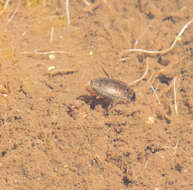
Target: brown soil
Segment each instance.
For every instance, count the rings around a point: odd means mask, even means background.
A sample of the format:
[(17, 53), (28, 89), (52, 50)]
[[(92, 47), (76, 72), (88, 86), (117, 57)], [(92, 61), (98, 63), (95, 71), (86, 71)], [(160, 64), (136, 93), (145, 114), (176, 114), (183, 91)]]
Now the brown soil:
[[(187, 28), (174, 50), (163, 56), (159, 55), (148, 57), (149, 70), (145, 78), (131, 87), (136, 92), (136, 100), (130, 103), (116, 105), (107, 111), (103, 103), (88, 93), (86, 89), (88, 81), (100, 77), (107, 77), (104, 71), (113, 78), (128, 83), (140, 78), (145, 71), (147, 55), (139, 53), (126, 53), (120, 56), (123, 51), (128, 48), (142, 48), (150, 50), (161, 50), (169, 47), (184, 24), (193, 18), (193, 0), (180, 1), (156, 0), (132, 1), (124, 0), (118, 1), (114, 0), (108, 1), (92, 0), (89, 7), (82, 1), (69, 1), (70, 7), (71, 24), (67, 23), (65, 8), (65, 3), (59, 4), (55, 1), (29, 1), (23, 1), (18, 7), (18, 1), (12, 1), (0, 17), (0, 146), (0, 189), (19, 190), (26, 190), (30, 189), (45, 190), (77, 189), (86, 190), (116, 190), (120, 189), (143, 190), (188, 190), (193, 189), (193, 74), (193, 23)], [(176, 93), (178, 112), (175, 111), (174, 90), (174, 82), (176, 78)], [(152, 85), (155, 89), (157, 99), (152, 90)], [(55, 69), (49, 70), (53, 65)], [(121, 58), (125, 58), (124, 62)]]

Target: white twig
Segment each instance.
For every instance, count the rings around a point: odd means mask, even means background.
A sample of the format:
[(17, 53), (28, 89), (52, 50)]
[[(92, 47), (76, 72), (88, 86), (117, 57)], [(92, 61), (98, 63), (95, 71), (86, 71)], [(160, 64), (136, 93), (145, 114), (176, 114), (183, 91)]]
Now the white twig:
[(177, 116), (178, 112), (178, 108), (176, 94), (176, 81), (177, 77), (175, 77), (173, 81), (174, 85), (174, 106), (176, 114)]
[(33, 55), (33, 54), (37, 55), (41, 55), (56, 54), (71, 54), (67, 51), (59, 50), (53, 51), (55, 50), (51, 51), (40, 51), (36, 49), (34, 51), (30, 52), (26, 51), (20, 53), (26, 55)]
[(144, 74), (139, 78), (134, 81), (130, 82), (128, 85), (130, 86), (140, 81), (144, 78), (145, 78), (145, 77), (148, 72), (149, 67), (148, 63), (148, 59), (147, 58), (146, 64), (146, 68)]
[(122, 52), (123, 55), (123, 53), (132, 52), (137, 52), (144, 53), (150, 55), (162, 55), (167, 53), (171, 51), (175, 46), (178, 40), (179, 42), (181, 39), (181, 37), (184, 32), (193, 21), (193, 19), (189, 21), (182, 27), (182, 28), (176, 37), (174, 41), (170, 47), (166, 49), (158, 51), (158, 50), (153, 51), (155, 50), (136, 49), (135, 48), (133, 49), (127, 49)]
[(54, 31), (54, 27), (52, 25), (50, 32), (50, 43), (54, 42), (53, 41)]
[(59, 51), (61, 50), (55, 51), (40, 51), (36, 49), (34, 51), (35, 54), (43, 55), (52, 54), (69, 54), (69, 52), (65, 51)]
[(69, 4), (69, 0), (66, 0), (66, 10), (67, 22), (69, 26), (70, 24), (70, 17)]
[(148, 80), (149, 83), (152, 79), (154, 74), (153, 72)]

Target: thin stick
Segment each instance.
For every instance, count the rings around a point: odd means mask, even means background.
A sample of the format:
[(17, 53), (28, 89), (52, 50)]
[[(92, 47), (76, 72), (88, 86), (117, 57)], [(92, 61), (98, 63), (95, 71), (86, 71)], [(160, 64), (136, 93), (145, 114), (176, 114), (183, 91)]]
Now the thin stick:
[(173, 50), (173, 49), (175, 46), (178, 40), (179, 42), (181, 39), (181, 37), (184, 32), (193, 21), (193, 19), (189, 21), (182, 27), (182, 28), (176, 37), (174, 41), (171, 46), (167, 49), (161, 50), (160, 51), (156, 50), (155, 51), (153, 50), (137, 49), (133, 48), (135, 49), (128, 49), (124, 50), (121, 54), (121, 57), (124, 53), (131, 52), (138, 52), (150, 55), (162, 55), (166, 54), (172, 50)]
[(10, 0), (6, 0), (2, 11), (0, 12), (0, 16), (1, 15), (5, 12), (8, 7)]
[(144, 78), (145, 78), (145, 77), (148, 72), (149, 67), (148, 63), (148, 59), (147, 58), (146, 64), (146, 68), (144, 74), (139, 78), (134, 81), (129, 83), (128, 85), (130, 86), (140, 81)]
[(7, 24), (11, 22), (16, 15), (19, 9), (21, 4), (21, 0), (19, 0), (19, 1), (15, 10), (8, 20)]
[(30, 55), (31, 56), (35, 54), (36, 55), (41, 55), (56, 54), (71, 54), (67, 51), (58, 50), (54, 51), (55, 50), (51, 51), (40, 51), (36, 49), (34, 51), (30, 52), (26, 51), (20, 53), (26, 55)]
[(150, 85), (152, 89), (153, 93), (156, 98), (158, 102), (158, 104), (161, 104), (160, 100), (157, 94), (156, 90), (153, 86), (151, 82), (150, 81)]
[(66, 0), (66, 10), (67, 22), (69, 26), (70, 24), (70, 17), (69, 4), (69, 0)]
[(143, 27), (143, 32), (139, 37), (136, 41), (135, 39), (134, 47), (136, 47), (141, 39), (142, 39), (145, 34), (145, 32), (146, 34), (148, 30), (151, 26), (151, 24), (150, 24), (144, 29)]
[(61, 50), (57, 51), (39, 51), (36, 49), (35, 48), (34, 53), (40, 55), (54, 54), (69, 54), (69, 52), (65, 51), (59, 51)]
[(108, 78), (112, 78), (106, 71), (101, 65), (103, 71)]
[(177, 116), (178, 112), (177, 100), (176, 95), (176, 81), (177, 77), (175, 77), (173, 81), (174, 87), (174, 106), (176, 114)]
[(54, 31), (54, 27), (52, 25), (50, 32), (50, 43), (54, 42), (53, 41)]
[(151, 80), (154, 80), (152, 79), (154, 74), (153, 72), (148, 80), (149, 83)]
[(3, 11), (6, 10), (9, 4), (10, 0), (6, 0), (5, 5), (4, 3)]

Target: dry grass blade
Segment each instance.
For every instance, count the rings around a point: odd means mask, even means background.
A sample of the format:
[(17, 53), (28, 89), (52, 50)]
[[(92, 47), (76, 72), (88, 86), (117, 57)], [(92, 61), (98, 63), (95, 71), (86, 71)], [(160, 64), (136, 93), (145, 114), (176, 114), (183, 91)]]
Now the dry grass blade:
[(174, 87), (174, 108), (177, 116), (178, 112), (177, 99), (176, 93), (177, 95), (176, 90), (176, 81), (177, 77), (175, 77), (173, 81)]
[(166, 49), (158, 51), (159, 50), (154, 50), (138, 49), (127, 49), (121, 52), (121, 57), (126, 53), (133, 52), (137, 52), (142, 53), (153, 56), (154, 55), (163, 55), (169, 53), (175, 46), (177, 42), (181, 40), (181, 37), (184, 32), (193, 21), (193, 19), (191, 20), (184, 25), (176, 37), (174, 41), (170, 47)]
[(56, 51), (39, 51), (35, 49), (34, 52), (36, 54), (42, 55), (53, 54), (67, 54), (70, 52), (60, 50)]
[(145, 78), (146, 74), (148, 73), (149, 67), (148, 63), (148, 59), (147, 58), (146, 64), (146, 68), (144, 74), (139, 78), (134, 81), (130, 82), (128, 85), (130, 86), (135, 84)]
[(50, 32), (50, 43), (54, 42), (53, 41), (54, 35), (54, 27), (52, 25)]
[(67, 22), (69, 26), (71, 22), (70, 20), (70, 16), (69, 5), (69, 0), (66, 0), (66, 10)]
[(49, 51), (40, 51), (36, 49), (32, 52), (26, 52), (28, 51), (24, 52), (26, 51), (20, 53), (23, 53), (21, 54), (31, 55), (35, 54), (37, 55), (41, 55), (56, 54), (71, 54), (67, 51), (59, 50), (53, 51), (55, 50)]
[(72, 74), (78, 71), (70, 69), (48, 69), (47, 73), (50, 77), (59, 76)]

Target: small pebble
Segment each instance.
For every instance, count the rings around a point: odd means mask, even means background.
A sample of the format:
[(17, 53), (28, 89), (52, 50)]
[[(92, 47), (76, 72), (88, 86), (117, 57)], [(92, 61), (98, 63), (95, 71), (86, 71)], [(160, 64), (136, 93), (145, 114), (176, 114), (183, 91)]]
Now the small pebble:
[(53, 54), (49, 54), (49, 58), (50, 60), (54, 60), (55, 59), (55, 55)]
[(48, 69), (48, 71), (54, 70), (55, 68), (55, 66), (49, 66)]

